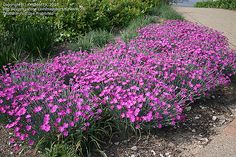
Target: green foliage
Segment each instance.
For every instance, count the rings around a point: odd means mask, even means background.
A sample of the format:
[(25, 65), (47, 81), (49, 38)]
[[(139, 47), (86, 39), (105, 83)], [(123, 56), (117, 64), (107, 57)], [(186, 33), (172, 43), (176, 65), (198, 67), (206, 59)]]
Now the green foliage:
[(28, 21), (16, 21), (14, 24), (9, 27), (9, 32), (12, 32), (11, 36), (12, 35), (16, 40), (20, 41), (19, 45), (24, 45), (23, 48), (23, 50), (27, 52), (32, 56), (44, 56), (48, 55), (48, 52), (53, 45), (54, 43), (55, 37), (54, 28), (50, 25), (46, 23), (41, 22), (39, 23), (31, 23)]
[(141, 17), (140, 17), (131, 21), (127, 28), (121, 32), (121, 38), (125, 41), (127, 42), (128, 41), (131, 39), (135, 38), (138, 35), (137, 30), (138, 28), (142, 27), (151, 23), (154, 23), (158, 21), (157, 18), (158, 17), (152, 16), (143, 16)]
[(218, 0), (214, 1), (212, 0), (208, 0), (210, 1), (198, 2), (195, 4), (195, 7), (211, 8), (215, 8), (230, 9), (235, 10), (236, 8), (236, 1), (234, 0)]
[(93, 48), (99, 47), (100, 48), (102, 47), (109, 42), (111, 42), (114, 38), (112, 34), (112, 33), (109, 32), (104, 30), (95, 30), (93, 31), (89, 31), (91, 32), (87, 33), (83, 36), (79, 37), (78, 41), (79, 42), (70, 44), (70, 49), (75, 51), (84, 50), (89, 51)]
[(7, 32), (6, 33), (2, 33), (0, 36), (0, 68), (1, 69), (3, 65), (5, 65), (9, 63), (13, 63), (17, 62), (22, 55), (23, 54), (23, 50), (21, 49), (25, 46), (18, 40), (12, 41), (12, 38), (10, 38)]
[(234, 76), (231, 76), (231, 79), (232, 83), (236, 83), (236, 75), (232, 75)]
[[(159, 9), (160, 13), (160, 17), (165, 19), (172, 20), (183, 20), (183, 17), (170, 6), (168, 5), (161, 5)], [(156, 11), (157, 13), (157, 10)]]
[(76, 153), (75, 147), (74, 149), (72, 146), (65, 144), (53, 144), (50, 148), (46, 148), (45, 151), (45, 153), (39, 157), (77, 157), (78, 155)]
[(102, 145), (106, 144), (111, 140), (114, 135), (118, 135), (121, 139), (129, 137), (132, 134), (138, 135), (138, 130), (133, 127), (135, 126), (129, 122), (131, 121), (125, 121), (119, 118), (119, 113), (112, 111), (112, 112), (104, 109), (104, 113), (100, 120), (92, 122), (87, 130), (88, 131), (83, 131), (75, 126), (73, 129), (69, 130), (69, 136), (65, 137), (60, 136), (56, 138), (52, 134), (50, 137), (46, 137), (40, 141), (38, 143), (36, 147), (39, 150), (44, 154), (40, 157), (57, 157), (61, 156), (76, 157), (76, 156), (89, 157), (94, 156), (95, 153), (99, 156), (107, 156), (102, 150)]
[[(147, 1), (139, 0), (121, 0), (117, 1), (105, 0), (57, 0), (53, 2), (59, 4), (53, 7), (56, 8), (72, 8), (77, 10), (70, 11), (66, 11), (60, 10), (56, 12), (55, 16), (39, 16), (33, 15), (35, 16), (21, 15), (14, 16), (8, 17), (10, 16), (3, 17), (5, 21), (13, 20), (18, 19), (30, 19), (32, 24), (33, 23), (42, 19), (55, 26), (57, 31), (57, 41), (71, 40), (75, 39), (79, 35), (97, 29), (110, 30), (114, 28), (121, 28), (126, 27), (130, 20), (138, 17), (143, 15), (149, 11), (152, 7), (159, 4), (161, 0), (145, 0)], [(53, 1), (45, 0), (36, 0), (35, 3), (48, 3)], [(10, 2), (14, 3), (18, 0), (12, 0)], [(26, 2), (27, 0), (21, 2), (23, 3)], [(33, 1), (27, 1), (31, 3)]]

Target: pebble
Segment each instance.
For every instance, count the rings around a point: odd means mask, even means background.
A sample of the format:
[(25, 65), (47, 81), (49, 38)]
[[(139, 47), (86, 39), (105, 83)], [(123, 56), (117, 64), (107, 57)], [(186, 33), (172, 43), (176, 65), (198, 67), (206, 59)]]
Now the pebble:
[(206, 144), (210, 141), (206, 138), (199, 138), (199, 140), (203, 143), (201, 144)]
[(192, 129), (192, 132), (195, 133), (196, 131), (196, 129)]
[(212, 119), (214, 121), (218, 118), (215, 116), (213, 116)]
[(171, 147), (175, 147), (175, 144), (171, 142), (170, 141), (168, 145)]
[(206, 109), (208, 107), (202, 106), (200, 105), (201, 110), (202, 109)]
[(118, 142), (113, 143), (117, 146), (118, 144), (119, 146), (119, 142)]
[(197, 116), (195, 118), (196, 120), (201, 118)]
[(151, 150), (151, 152), (155, 157), (156, 153), (154, 150)]
[(135, 155), (133, 154), (129, 157), (135, 157)]
[(161, 156), (159, 157), (164, 157), (164, 155), (162, 154), (158, 154)]
[(170, 154), (170, 152), (165, 153), (166, 156), (169, 156)]
[(186, 107), (186, 111), (190, 111), (191, 110), (191, 106), (187, 106), (189, 107)]
[(137, 146), (133, 146), (132, 148), (131, 146), (131, 150), (136, 151), (137, 150)]

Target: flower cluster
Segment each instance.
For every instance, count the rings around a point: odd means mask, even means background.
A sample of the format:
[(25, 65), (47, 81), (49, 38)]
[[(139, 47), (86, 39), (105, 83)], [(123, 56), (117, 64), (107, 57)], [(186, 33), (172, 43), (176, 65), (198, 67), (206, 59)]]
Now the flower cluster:
[(103, 50), (98, 50), (92, 54), (84, 52), (63, 53), (59, 56), (43, 64), (37, 63), (33, 64), (27, 63), (21, 63), (12, 67), (9, 74), (0, 75), (0, 113), (10, 116), (9, 122), (6, 127), (14, 130), (15, 139), (23, 141), (27, 141), (32, 145), (34, 137), (42, 137), (46, 133), (53, 133), (68, 136), (69, 132), (71, 128), (76, 128), (82, 132), (88, 130), (92, 121), (97, 121), (102, 117), (104, 112), (110, 111), (115, 118), (128, 121), (136, 126), (136, 128), (142, 127), (147, 124), (152, 126), (160, 128), (164, 125), (174, 125), (181, 120), (186, 103), (191, 102), (195, 99), (205, 95), (207, 91), (213, 89), (217, 86), (224, 85), (230, 82), (229, 76), (235, 74), (236, 64), (236, 54), (230, 49), (226, 38), (217, 32), (208, 28), (184, 21), (167, 21), (163, 24), (152, 24), (140, 29), (138, 37), (132, 40), (128, 43), (119, 40), (114, 44), (109, 44)]

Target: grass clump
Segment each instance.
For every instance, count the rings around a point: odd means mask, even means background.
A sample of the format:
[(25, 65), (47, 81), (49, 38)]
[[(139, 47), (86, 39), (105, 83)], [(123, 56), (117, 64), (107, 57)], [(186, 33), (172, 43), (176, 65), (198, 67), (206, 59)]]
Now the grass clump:
[(55, 42), (55, 29), (50, 25), (46, 23), (41, 22), (39, 23), (34, 23), (34, 24), (26, 20), (22, 21), (12, 21), (8, 23), (4, 23), (2, 26), (2, 29), (0, 33), (0, 52), (1, 50), (0, 57), (0, 67), (9, 63), (13, 63), (13, 64), (20, 60), (22, 60), (29, 57), (32, 58), (45, 57), (50, 55), (50, 53), (49, 53)]
[(91, 51), (91, 49), (96, 48), (100, 48), (104, 46), (109, 42), (113, 40), (114, 38), (112, 33), (104, 30), (95, 30), (87, 33), (83, 36), (79, 37), (78, 42), (76, 43), (71, 43), (69, 47), (70, 47), (71, 50), (77, 51), (82, 50)]
[(160, 17), (168, 20), (183, 20), (184, 18), (170, 6), (168, 5), (161, 5), (159, 9), (159, 13)]
[(19, 45), (23, 45), (23, 47), (22, 49), (27, 52), (30, 56), (36, 56), (34, 57), (43, 56), (47, 56), (54, 43), (55, 37), (55, 31), (53, 27), (53, 26), (43, 22), (39, 23), (32, 23), (28, 21), (20, 21), (10, 26), (9, 31), (10, 32), (12, 32), (12, 38), (13, 36), (16, 40), (20, 41)]
[(50, 148), (46, 148), (45, 150), (45, 153), (40, 156), (41, 157), (78, 157), (78, 155), (76, 153), (75, 147), (74, 149), (71, 145), (63, 144), (56, 144), (52, 145)]
[(138, 35), (137, 29), (146, 25), (151, 24), (149, 23), (154, 23), (158, 21), (156, 16), (142, 16), (144, 17), (140, 17), (131, 21), (129, 25), (126, 29), (121, 32), (121, 37), (125, 42), (126, 40), (126, 42), (135, 37)]

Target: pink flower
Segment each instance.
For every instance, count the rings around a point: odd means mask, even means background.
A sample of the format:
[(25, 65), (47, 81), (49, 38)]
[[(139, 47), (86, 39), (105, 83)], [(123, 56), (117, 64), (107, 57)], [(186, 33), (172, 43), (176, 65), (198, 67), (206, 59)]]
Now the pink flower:
[(32, 129), (32, 126), (28, 125), (26, 125), (26, 130), (29, 131)]
[(40, 126), (41, 130), (46, 131), (44, 132), (49, 132), (51, 128), (50, 125), (46, 124), (44, 124)]
[(65, 137), (68, 136), (68, 131), (64, 131), (63, 134)]
[(25, 114), (26, 113), (26, 109), (25, 108), (21, 108), (16, 114), (16, 116), (21, 116)]
[(51, 113), (55, 113), (57, 111), (58, 107), (57, 105), (53, 105), (50, 111)]
[(41, 111), (42, 109), (42, 107), (40, 106), (38, 106), (34, 108), (34, 113), (37, 113)]
[(29, 142), (28, 142), (30, 146), (34, 145), (34, 141), (33, 140), (29, 140)]

